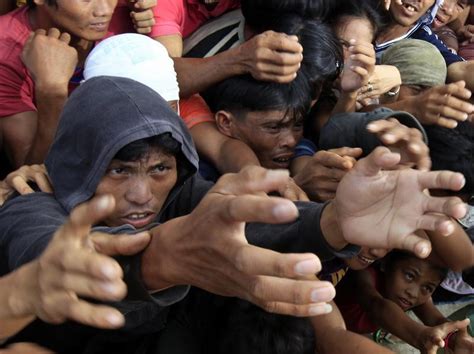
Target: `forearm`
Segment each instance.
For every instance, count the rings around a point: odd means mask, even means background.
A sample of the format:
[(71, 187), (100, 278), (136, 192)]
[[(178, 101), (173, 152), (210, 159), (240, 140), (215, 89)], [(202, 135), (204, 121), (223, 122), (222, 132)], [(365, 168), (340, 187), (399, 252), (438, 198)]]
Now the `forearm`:
[(220, 151), (216, 166), (222, 174), (227, 173), (235, 173), (240, 171), (244, 167), (253, 165), (256, 166), (260, 166), (260, 162), (255, 154), (248, 145), (237, 139), (229, 138), (224, 143)]
[(192, 94), (204, 91), (213, 85), (227, 78), (246, 73), (242, 65), (241, 65), (237, 49), (233, 48), (219, 54), (206, 58), (173, 58), (180, 88), (180, 96), (184, 98), (191, 96)]
[(414, 347), (420, 348), (419, 337), (425, 326), (413, 320), (408, 316), (405, 313), (399, 306), (390, 300), (380, 298), (373, 301), (367, 306), (364, 306), (372, 321), (377, 325), (393, 334)]
[(3, 306), (0, 306), (0, 339), (8, 338), (18, 332), (35, 319), (27, 299), (28, 294), (31, 293), (30, 285), (34, 280), (34, 267), (32, 262), (24, 266), (0, 279), (0, 302)]
[(344, 238), (344, 236), (338, 222), (335, 202), (332, 201), (327, 204), (322, 213), (320, 223), (322, 232), (327, 243), (335, 250), (341, 250), (348, 244)]
[(68, 96), (67, 85), (56, 88), (43, 87), (37, 84), (36, 89), (37, 115), (37, 130), (31, 147), (26, 157), (26, 164), (43, 163), (50, 146), (54, 138), (61, 113)]
[(318, 354), (348, 353), (357, 354), (375, 353), (382, 354), (395, 353), (390, 350), (379, 345), (370, 339), (360, 335), (341, 328), (329, 328), (324, 332), (324, 336), (320, 336), (316, 337), (316, 348)]
[(455, 229), (453, 233), (448, 237), (434, 231), (426, 231), (432, 243), (433, 251), (443, 263), (443, 266), (455, 271), (462, 271), (473, 266), (474, 266), (474, 248), (469, 238), (461, 226), (455, 221), (453, 221)]
[(357, 96), (357, 92), (352, 92), (348, 93), (346, 92), (342, 92), (334, 108), (331, 113), (331, 115), (333, 115), (339, 113), (348, 113), (355, 112), (356, 110)]
[(457, 62), (452, 64), (448, 66), (447, 81), (448, 83), (463, 80), (466, 82), (466, 88), (474, 92), (474, 61), (465, 61), (463, 62)]

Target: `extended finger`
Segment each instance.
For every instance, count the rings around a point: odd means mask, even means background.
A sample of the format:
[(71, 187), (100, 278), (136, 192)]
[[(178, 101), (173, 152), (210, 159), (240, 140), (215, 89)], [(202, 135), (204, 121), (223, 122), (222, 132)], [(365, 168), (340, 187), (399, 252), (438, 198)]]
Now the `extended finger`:
[(393, 153), (386, 147), (377, 147), (368, 156), (364, 158), (359, 160), (353, 169), (354, 170), (366, 176), (374, 176), (378, 174), (382, 168), (388, 169), (392, 168), (399, 163), (400, 159), (401, 158), (399, 154)]
[(433, 231), (436, 231), (440, 233), (445, 236), (451, 235), (453, 231), (454, 233), (455, 227), (454, 222), (449, 217), (439, 214), (427, 214), (420, 217), (417, 221), (417, 225), (418, 229)]
[(362, 154), (362, 150), (361, 148), (343, 147), (341, 148), (331, 149), (327, 151), (330, 152), (340, 155), (341, 156), (343, 156), (357, 158), (361, 156)]
[(313, 156), (312, 163), (320, 164), (327, 168), (332, 168), (336, 169), (347, 170), (352, 167), (349, 161), (343, 157), (333, 152), (327, 151), (319, 151)]
[(115, 255), (134, 255), (141, 251), (148, 246), (151, 238), (149, 233), (145, 232), (133, 235), (113, 235), (96, 232), (91, 235), (91, 240), (95, 248), (99, 253), (112, 256)]
[(65, 298), (57, 300), (58, 311), (66, 317), (83, 324), (99, 328), (112, 329), (121, 327), (125, 324), (125, 320), (122, 314), (117, 310), (109, 306), (97, 305), (93, 305), (83, 300), (79, 300), (72, 302)]
[(219, 210), (223, 219), (232, 222), (251, 222), (274, 223), (284, 223), (294, 221), (298, 215), (298, 211), (295, 204), (289, 200), (276, 197), (266, 197), (250, 195), (242, 195), (244, 196), (233, 197), (226, 201)]
[(283, 57), (294, 56), (282, 53), (274, 53), (266, 59), (258, 61), (254, 64), (255, 71), (257, 71), (261, 78), (265, 75), (270, 76), (291, 76), (296, 77), (297, 73), (300, 68), (300, 63), (292, 64), (294, 63), (286, 64), (279, 64), (278, 62), (285, 60)]
[(151, 20), (134, 21), (136, 27), (141, 28), (151, 28), (155, 23), (154, 19), (149, 19)]
[(113, 280), (122, 278), (123, 272), (117, 261), (107, 256), (86, 250), (77, 250), (74, 252), (66, 252), (50, 260), (58, 265), (62, 269), (68, 272), (73, 272), (85, 274), (88, 274), (99, 279), (108, 280)]
[(400, 249), (408, 251), (415, 254), (418, 258), (424, 258), (428, 257), (431, 252), (432, 247), (430, 241), (419, 236), (415, 234), (410, 234), (396, 241), (391, 247)]
[(430, 172), (425, 172), (418, 174), (418, 182), (422, 190), (423, 189), (443, 189), (457, 191), (463, 188), (465, 184), (465, 179), (462, 174), (449, 171), (432, 171)]
[(12, 186), (16, 191), (22, 195), (33, 193), (34, 191), (28, 184), (26, 180), (21, 176), (18, 175), (12, 178)]
[(50, 182), (48, 177), (44, 174), (40, 172), (39, 173), (35, 173), (34, 177), (34, 181), (43, 193), (44, 192), (49, 193), (53, 193), (53, 189)]
[(288, 278), (295, 278), (301, 276), (316, 275), (321, 269), (321, 263), (318, 257), (313, 254), (283, 254), (270, 250), (247, 244), (235, 249), (233, 256), (234, 263), (238, 270), (248, 274), (259, 275), (264, 275)]
[(269, 302), (265, 303), (257, 304), (258, 305), (268, 312), (277, 314), (284, 315), (299, 317), (309, 317), (323, 315), (330, 313), (332, 310), (332, 305), (325, 303), (321, 304), (301, 305), (297, 305), (288, 303), (280, 302)]
[(62, 34), (61, 32), (61, 36), (60, 34), (59, 40), (67, 44), (69, 44), (71, 40), (71, 37), (69, 33), (65, 32), (63, 32)]
[(157, 0), (137, 0), (134, 6), (137, 9), (149, 9), (157, 5)]
[(124, 282), (120, 279), (109, 281), (101, 280), (94, 278), (87, 274), (77, 273), (69, 271), (62, 272), (51, 270), (49, 275), (50, 279), (49, 285), (57, 289), (63, 289), (74, 293), (79, 296), (87, 297), (105, 301), (120, 301), (126, 294), (127, 288)]
[(297, 36), (290, 36), (284, 33), (279, 33), (272, 31), (267, 31), (259, 35), (260, 39), (255, 37), (257, 41), (257, 45), (261, 46), (266, 47), (275, 51), (294, 53), (303, 53), (303, 48), (299, 42)]
[(265, 276), (261, 276), (256, 279), (253, 284), (249, 284), (250, 288), (250, 293), (258, 300), (265, 302), (282, 302), (297, 305), (301, 305), (320, 304), (330, 302), (335, 296), (335, 291), (334, 287), (330, 282), (315, 280), (296, 280)]
[(91, 200), (81, 204), (73, 209), (67, 222), (62, 227), (60, 230), (61, 234), (71, 237), (86, 237), (88, 234), (91, 227), (96, 224), (112, 212), (115, 207), (115, 201), (113, 197), (109, 195), (96, 196)]

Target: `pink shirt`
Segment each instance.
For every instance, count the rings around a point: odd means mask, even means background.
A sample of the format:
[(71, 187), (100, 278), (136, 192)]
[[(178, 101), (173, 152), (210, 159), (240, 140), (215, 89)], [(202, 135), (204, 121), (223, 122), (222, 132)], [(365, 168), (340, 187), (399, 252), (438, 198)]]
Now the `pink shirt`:
[[(24, 65), (21, 59), (21, 54), (25, 43), (32, 29), (29, 22), (28, 13), (29, 6), (24, 6), (0, 17), (0, 118), (28, 111), (36, 111), (34, 83), (27, 69)], [(112, 19), (107, 37), (116, 34), (128, 32), (134, 32), (129, 13), (129, 9), (126, 4), (125, 0), (120, 0)], [(69, 85), (70, 92), (78, 86), (82, 75), (82, 69), (78, 68)]]
[(155, 23), (149, 36), (155, 37), (167, 35), (180, 35), (185, 39), (203, 24), (210, 19), (215, 18), (229, 11), (236, 9), (240, 7), (240, 0), (221, 0), (212, 11), (207, 10), (206, 6), (199, 0), (159, 0), (154, 9)]

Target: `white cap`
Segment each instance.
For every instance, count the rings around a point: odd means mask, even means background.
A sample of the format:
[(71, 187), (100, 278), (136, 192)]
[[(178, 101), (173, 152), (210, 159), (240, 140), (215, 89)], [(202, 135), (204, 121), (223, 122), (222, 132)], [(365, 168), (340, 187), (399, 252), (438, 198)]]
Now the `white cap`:
[(170, 57), (165, 47), (160, 43), (144, 35), (136, 34), (120, 34), (122, 35), (113, 36), (99, 43), (90, 53), (85, 63), (84, 74), (85, 80), (99, 76), (111, 76), (128, 78), (139, 82), (151, 88), (167, 101), (179, 100), (179, 88), (173, 60)]

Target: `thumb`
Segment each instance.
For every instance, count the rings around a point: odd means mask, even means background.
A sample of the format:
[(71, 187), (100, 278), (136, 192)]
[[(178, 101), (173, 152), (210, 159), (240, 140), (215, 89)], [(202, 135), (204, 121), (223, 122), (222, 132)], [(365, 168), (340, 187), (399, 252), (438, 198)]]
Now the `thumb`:
[(415, 234), (411, 234), (406, 236), (400, 240), (400, 244), (396, 245), (393, 245), (393, 247), (408, 251), (415, 254), (418, 258), (424, 258), (428, 257), (432, 249), (430, 241)]
[(393, 167), (399, 163), (401, 158), (400, 154), (392, 153), (388, 148), (384, 147), (378, 147), (371, 152), (368, 156), (358, 161), (354, 169), (354, 170), (363, 175), (368, 176), (374, 176), (378, 174), (381, 169), (389, 169)]

